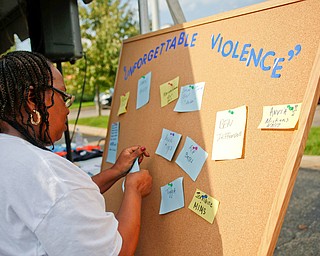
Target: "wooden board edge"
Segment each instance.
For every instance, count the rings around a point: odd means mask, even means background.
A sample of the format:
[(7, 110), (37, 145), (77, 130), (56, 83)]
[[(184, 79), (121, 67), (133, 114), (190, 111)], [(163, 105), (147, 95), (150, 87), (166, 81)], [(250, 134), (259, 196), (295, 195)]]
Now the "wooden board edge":
[[(312, 69), (307, 88), (303, 101), (300, 115), (299, 124), (300, 128), (294, 136), (293, 140), (290, 147), (286, 161), (284, 166), (275, 197), (263, 236), (262, 237), (258, 255), (273, 255), (274, 250), (278, 239), (293, 189), (298, 172), (305, 147), (307, 138), (311, 127), (315, 111), (320, 95), (320, 43), (318, 49)], [(300, 143), (299, 147), (295, 146)]]
[[(109, 117), (107, 130), (107, 134), (105, 140), (105, 144), (104, 144), (102, 161), (101, 165), (100, 172), (103, 171), (104, 167), (107, 162), (106, 163), (107, 155), (107, 148), (109, 145), (107, 139), (109, 136), (109, 131), (111, 131), (111, 127), (112, 123), (111, 120), (111, 116), (112, 116), (114, 111), (116, 111), (113, 106), (115, 101), (114, 99), (114, 95), (113, 94), (113, 99), (111, 103)], [(118, 60), (118, 66), (117, 70), (116, 75), (114, 86), (114, 92), (115, 94), (116, 86), (118, 83), (119, 78), (120, 74), (119, 70), (121, 58), (122, 58), (123, 50), (123, 41), (120, 50), (120, 52)]]

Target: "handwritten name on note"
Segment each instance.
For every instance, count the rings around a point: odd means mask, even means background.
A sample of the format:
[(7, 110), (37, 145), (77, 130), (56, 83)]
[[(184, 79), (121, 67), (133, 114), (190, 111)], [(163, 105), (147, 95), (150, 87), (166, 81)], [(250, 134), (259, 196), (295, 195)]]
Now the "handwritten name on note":
[(151, 75), (151, 71), (144, 76), (141, 77), (138, 82), (137, 95), (136, 109), (138, 109), (145, 105), (149, 102), (150, 97), (150, 93)]
[(294, 104), (277, 105), (271, 106), (264, 106), (263, 109), (263, 114), (262, 119), (258, 127), (258, 128), (263, 129), (294, 129), (299, 119), (301, 108), (301, 103), (296, 103)]
[(160, 209), (159, 214), (163, 214), (174, 211), (176, 210), (184, 207), (184, 200), (183, 181), (183, 177), (180, 177), (175, 180), (161, 187), (161, 198)]
[(160, 86), (161, 105), (162, 108), (178, 98), (178, 89), (179, 77), (176, 77), (176, 78), (161, 85)]
[(204, 91), (205, 82), (199, 82), (199, 83), (187, 85), (181, 87), (180, 95), (176, 105), (174, 109), (174, 111), (179, 112), (186, 112), (197, 111), (201, 109), (203, 93)]
[(195, 212), (196, 214), (212, 224), (217, 213), (219, 205), (219, 201), (198, 189), (196, 189), (196, 191), (193, 197), (191, 202), (188, 207), (191, 211)]
[(116, 161), (117, 150), (119, 133), (120, 123), (118, 122), (111, 124), (111, 129), (109, 142), (108, 153), (106, 161), (107, 162), (111, 163), (115, 163)]
[(236, 159), (242, 157), (243, 150), (244, 136), (245, 132), (247, 111), (246, 110), (246, 106), (242, 106), (237, 108), (217, 112), (216, 117), (213, 145), (212, 156), (212, 160), (217, 160)]
[(171, 161), (174, 154), (179, 143), (181, 138), (181, 134), (165, 129), (163, 129), (161, 138), (155, 153), (161, 156), (170, 161)]
[(191, 139), (192, 138), (187, 137), (184, 145), (176, 160), (176, 163), (190, 176), (193, 181), (196, 181), (197, 178), (208, 156), (208, 153), (201, 148), (198, 144)]
[(120, 104), (118, 112), (117, 116), (118, 114), (118, 116), (127, 112), (127, 106), (130, 93), (131, 92), (127, 92), (126, 94), (120, 96)]

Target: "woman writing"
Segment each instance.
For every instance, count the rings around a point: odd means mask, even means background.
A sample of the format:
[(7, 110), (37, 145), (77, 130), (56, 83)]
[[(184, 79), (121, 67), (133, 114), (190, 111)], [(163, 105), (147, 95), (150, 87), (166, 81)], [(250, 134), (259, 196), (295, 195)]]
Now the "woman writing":
[[(127, 175), (129, 169), (138, 156), (141, 163), (144, 156), (149, 156), (144, 147), (134, 146), (123, 150), (113, 167), (103, 171), (91, 178), (84, 172), (67, 160), (49, 151), (46, 147), (59, 140), (66, 129), (66, 119), (74, 97), (66, 93), (66, 88), (61, 74), (49, 61), (39, 54), (21, 51), (16, 51), (0, 57), (0, 172), (1, 176), (0, 195), (0, 255), (66, 255), (70, 256), (119, 255), (133, 255), (138, 242), (140, 226), (140, 215), (142, 198), (146, 196), (151, 192), (152, 178), (147, 170)], [(122, 204), (117, 215), (105, 211), (105, 203), (102, 194), (106, 191), (118, 180), (127, 174)]]

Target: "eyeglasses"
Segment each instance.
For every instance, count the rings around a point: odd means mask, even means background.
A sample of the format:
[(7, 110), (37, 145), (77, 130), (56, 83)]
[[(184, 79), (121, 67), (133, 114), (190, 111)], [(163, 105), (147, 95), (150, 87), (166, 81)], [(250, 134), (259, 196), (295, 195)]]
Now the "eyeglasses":
[(52, 87), (53, 90), (57, 92), (63, 97), (63, 101), (65, 102), (65, 106), (68, 108), (72, 105), (75, 99), (75, 96), (73, 95), (71, 95), (65, 92), (54, 87)]

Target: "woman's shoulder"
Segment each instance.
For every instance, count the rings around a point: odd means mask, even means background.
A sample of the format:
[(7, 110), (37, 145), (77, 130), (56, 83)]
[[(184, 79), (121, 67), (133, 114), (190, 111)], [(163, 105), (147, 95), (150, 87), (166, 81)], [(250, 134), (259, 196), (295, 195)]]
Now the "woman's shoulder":
[(59, 186), (62, 190), (75, 189), (85, 187), (95, 189), (95, 185), (92, 181), (88, 174), (83, 171), (73, 163), (66, 159), (50, 151), (39, 148), (20, 138), (14, 138), (14, 136), (0, 136), (0, 157), (4, 160), (0, 164), (1, 167), (6, 167), (6, 172), (12, 173), (15, 178), (26, 180), (44, 182), (51, 186)]

